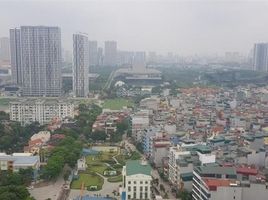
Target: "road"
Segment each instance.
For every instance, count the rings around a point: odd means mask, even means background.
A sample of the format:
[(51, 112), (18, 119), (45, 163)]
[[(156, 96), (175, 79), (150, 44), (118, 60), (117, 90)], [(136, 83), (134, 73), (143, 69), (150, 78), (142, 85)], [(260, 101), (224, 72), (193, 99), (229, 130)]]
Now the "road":
[[(152, 172), (152, 177), (159, 180), (158, 189), (159, 192), (160, 190), (160, 185), (161, 183), (164, 187), (166, 192), (167, 192), (169, 199), (176, 199), (172, 193), (171, 190), (171, 188), (168, 182), (164, 182), (159, 175), (158, 171), (154, 169)], [(132, 150), (130, 151), (135, 151), (139, 152), (136, 148), (136, 146), (130, 143), (129, 142), (128, 140), (124, 140), (124, 141), (126, 145), (127, 146)]]
[(109, 89), (113, 79), (114, 79), (114, 77), (116, 70), (113, 70), (109, 76), (109, 77), (103, 88), (103, 90), (108, 89)]
[(158, 171), (154, 169), (152, 172), (152, 175), (154, 178), (159, 180), (158, 188), (157, 188), (160, 193), (161, 193), (160, 190), (160, 185), (162, 184), (164, 187), (165, 189), (165, 193), (166, 191), (168, 195), (168, 199), (176, 199), (172, 192), (171, 193), (171, 188), (168, 182), (163, 181), (159, 175)]
[(57, 200), (57, 198), (59, 194), (64, 183), (64, 180), (62, 176), (60, 176), (55, 183), (51, 183), (50, 185), (42, 187), (31, 189), (33, 190), (29, 190), (30, 194), (37, 200), (45, 200), (49, 198), (52, 200)]

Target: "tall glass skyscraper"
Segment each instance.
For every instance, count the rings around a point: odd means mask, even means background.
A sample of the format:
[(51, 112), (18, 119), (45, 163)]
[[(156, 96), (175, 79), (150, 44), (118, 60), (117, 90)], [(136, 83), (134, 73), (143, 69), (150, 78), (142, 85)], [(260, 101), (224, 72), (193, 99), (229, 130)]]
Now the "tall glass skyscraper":
[(60, 96), (61, 92), (61, 66), (62, 62), (61, 47), (61, 33), (60, 28), (56, 27), (36, 26), (21, 26), (20, 29), (11, 29), (10, 32), (11, 54), (12, 72), (12, 76), (14, 81), (18, 84), (22, 86), (22, 96)]
[(89, 43), (88, 38), (86, 35), (80, 34), (74, 34), (73, 37), (73, 87), (74, 93), (76, 97), (85, 97), (88, 95), (89, 89), (89, 79), (88, 75), (89, 71)]
[(116, 66), (117, 64), (117, 42), (115, 41), (105, 41), (104, 54), (104, 65), (109, 66)]
[(268, 43), (256, 43), (254, 46), (253, 66), (253, 69), (257, 71), (267, 71), (268, 69)]
[(90, 60), (89, 65), (92, 66), (97, 66), (98, 64), (98, 50), (97, 41), (89, 41), (89, 62)]

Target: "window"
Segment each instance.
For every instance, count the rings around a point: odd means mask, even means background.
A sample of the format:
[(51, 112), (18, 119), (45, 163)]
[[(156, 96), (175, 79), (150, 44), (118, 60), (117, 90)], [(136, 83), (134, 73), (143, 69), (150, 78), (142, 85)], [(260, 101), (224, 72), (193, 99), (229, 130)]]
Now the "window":
[(133, 197), (135, 200), (136, 198), (136, 192), (134, 192)]
[(143, 184), (143, 181), (140, 181), (140, 184)]
[(128, 195), (128, 199), (131, 199), (131, 195)]
[(140, 193), (140, 199), (142, 199), (142, 193)]
[(134, 186), (134, 191), (136, 191), (136, 186)]
[(136, 181), (134, 181), (134, 184), (136, 184)]
[(145, 186), (145, 190), (147, 193), (148, 189), (148, 186)]
[(131, 187), (129, 185), (128, 190), (129, 193), (131, 191)]
[(143, 187), (141, 185), (140, 187), (140, 191), (143, 191)]
[(148, 181), (145, 181), (145, 184), (148, 184)]
[(128, 181), (128, 184), (131, 184), (131, 181)]
[(148, 200), (148, 194), (146, 193), (144, 195), (146, 200), (147, 198)]

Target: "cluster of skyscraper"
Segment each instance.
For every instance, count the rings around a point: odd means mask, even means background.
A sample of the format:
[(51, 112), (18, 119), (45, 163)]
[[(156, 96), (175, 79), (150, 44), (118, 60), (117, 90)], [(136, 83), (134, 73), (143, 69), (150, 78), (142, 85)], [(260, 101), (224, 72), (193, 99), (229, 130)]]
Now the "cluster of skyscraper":
[[(10, 43), (12, 79), (12, 82), (22, 87), (22, 96), (54, 96), (56, 97), (61, 95), (61, 70), (62, 66), (61, 37), (61, 32), (59, 27), (33, 26), (22, 26), (19, 28), (10, 29)], [(73, 85), (74, 95), (78, 97), (86, 97), (88, 94), (88, 80), (89, 66), (99, 65), (103, 61), (106, 66), (115, 66), (117, 63), (117, 43), (114, 41), (106, 41), (105, 46), (104, 59), (98, 55), (102, 55), (102, 49), (97, 47), (97, 41), (89, 41), (87, 36), (83, 34), (73, 34)]]
[(257, 71), (262, 71), (267, 72), (268, 70), (268, 43), (256, 43), (254, 46), (253, 64), (253, 69)]

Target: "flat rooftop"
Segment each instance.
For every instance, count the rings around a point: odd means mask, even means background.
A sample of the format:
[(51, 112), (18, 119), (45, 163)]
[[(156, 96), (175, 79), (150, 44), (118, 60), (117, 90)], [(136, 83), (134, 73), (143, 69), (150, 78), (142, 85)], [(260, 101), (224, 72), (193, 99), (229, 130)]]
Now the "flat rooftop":
[(201, 175), (218, 174), (225, 175), (223, 174), (230, 175), (236, 175), (236, 169), (233, 167), (229, 167), (213, 166), (199, 166), (201, 167), (197, 167), (196, 169)]
[(151, 173), (152, 169), (150, 165), (148, 163), (143, 165), (143, 164), (140, 163), (143, 161), (137, 160), (131, 160), (126, 162), (126, 175), (129, 176), (137, 174), (144, 174), (150, 176), (151, 176)]

